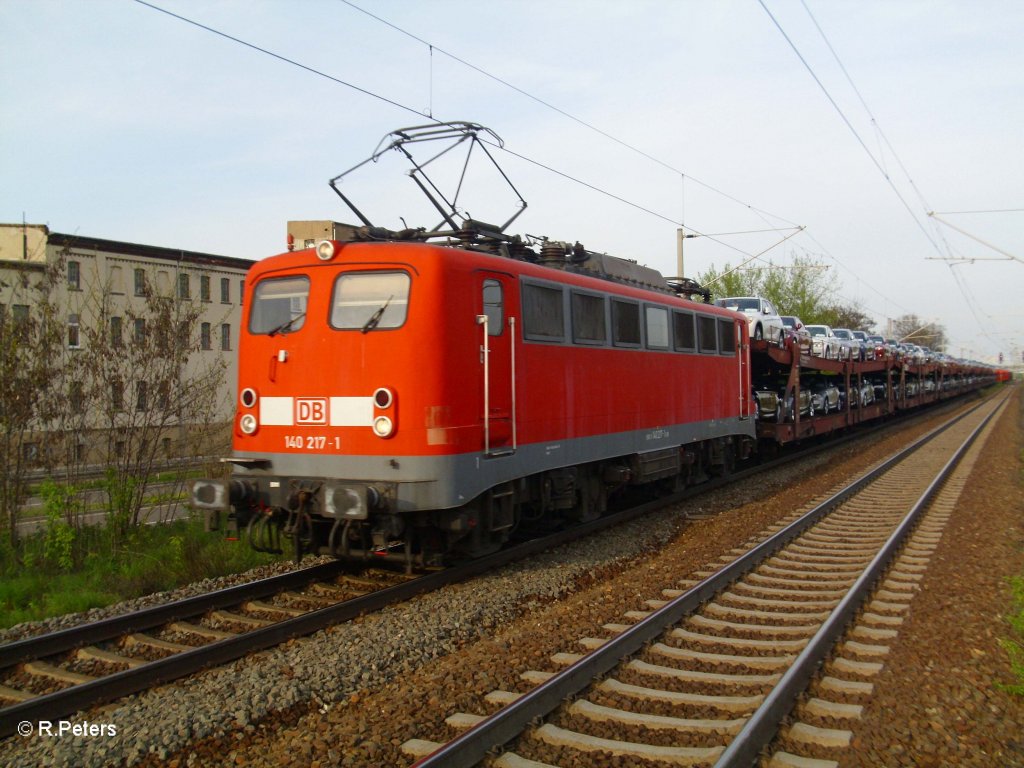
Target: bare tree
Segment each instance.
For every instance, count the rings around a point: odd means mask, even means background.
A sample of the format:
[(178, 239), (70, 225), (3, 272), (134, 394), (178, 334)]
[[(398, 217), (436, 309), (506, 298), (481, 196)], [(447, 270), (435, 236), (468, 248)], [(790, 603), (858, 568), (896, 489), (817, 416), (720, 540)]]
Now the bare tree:
[(92, 413), (104, 438), (107, 460), (106, 485), (110, 526), (119, 534), (139, 524), (147, 489), (161, 460), (185, 449), (190, 431), (209, 429), (224, 377), (225, 363), (220, 355), (202, 355), (199, 328), (202, 308), (192, 300), (158, 292), (149, 285), (140, 303), (119, 304), (104, 286), (90, 297), (90, 326), (84, 331), (87, 368), (83, 382)]
[(892, 324), (892, 334), (894, 339), (930, 348), (939, 351), (944, 351), (947, 345), (947, 338), (944, 326), (924, 320), (915, 314), (906, 314), (894, 320)]
[(42, 465), (46, 454), (45, 429), (60, 400), (54, 389), (63, 329), (54, 307), (55, 283), (59, 270), (42, 265), (26, 263), (5, 273), (4, 285), (6, 300), (0, 306), (0, 466), (0, 529), (6, 534), (2, 540), (15, 554), (18, 540), (17, 515), (26, 495), (30, 472)]
[(875, 322), (872, 318), (855, 307), (841, 304), (826, 307), (818, 317), (817, 322), (829, 325), (833, 327), (867, 331), (872, 334)]
[(83, 281), (82, 262), (76, 260), (74, 279), (69, 280), (68, 267), (72, 246), (47, 263), (36, 259), (8, 267), (0, 289), (0, 397), (0, 531), (6, 544), (17, 552), (16, 515), (27, 494), (29, 470), (45, 467), (50, 477), (61, 479), (62, 509), (68, 525), (74, 526), (84, 502), (73, 495), (87, 463), (105, 465), (109, 523), (115, 542), (140, 521), (147, 488), (166, 457), (187, 456), (197, 447), (223, 438), (223, 426), (216, 423), (226, 366), (223, 357), (202, 343), (199, 320), (205, 311), (197, 301), (147, 289), (139, 298), (114, 290), (98, 273)]

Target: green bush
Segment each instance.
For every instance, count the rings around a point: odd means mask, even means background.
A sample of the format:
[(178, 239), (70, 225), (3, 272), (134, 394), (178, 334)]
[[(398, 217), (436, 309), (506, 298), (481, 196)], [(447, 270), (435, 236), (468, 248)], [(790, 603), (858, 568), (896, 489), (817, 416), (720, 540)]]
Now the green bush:
[(242, 541), (227, 541), (222, 533), (205, 531), (202, 522), (197, 520), (177, 520), (167, 524), (132, 528), (124, 538), (104, 526), (71, 527), (61, 520), (22, 540), (17, 557), (5, 558), (0, 570), (0, 627), (105, 605), (157, 591), (164, 591), (194, 581), (240, 572), (281, 558), (254, 552)]

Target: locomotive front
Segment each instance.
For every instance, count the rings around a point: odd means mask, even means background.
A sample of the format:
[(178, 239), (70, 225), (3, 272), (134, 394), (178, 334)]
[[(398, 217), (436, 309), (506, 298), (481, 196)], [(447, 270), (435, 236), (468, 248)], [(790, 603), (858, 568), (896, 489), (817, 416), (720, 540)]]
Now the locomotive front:
[(416, 527), (429, 528), (416, 514), (457, 504), (460, 490), (438, 479), (452, 476), (445, 467), (461, 441), (460, 421), (469, 428), (474, 404), (462, 397), (456, 403), (444, 394), (472, 353), (461, 361), (452, 355), (450, 311), (469, 298), (452, 283), (459, 270), (459, 252), (430, 245), (323, 241), (318, 247), (261, 260), (248, 273), (245, 316), (239, 347), (238, 403), (234, 426), (231, 480), (195, 480), (191, 499), (215, 528), (226, 511), (228, 524), (244, 532), (257, 550), (282, 551), (281, 535), (291, 539), (295, 555), (320, 551), (344, 558), (382, 556), (409, 562), (414, 555), (447, 546), (419, 539)]

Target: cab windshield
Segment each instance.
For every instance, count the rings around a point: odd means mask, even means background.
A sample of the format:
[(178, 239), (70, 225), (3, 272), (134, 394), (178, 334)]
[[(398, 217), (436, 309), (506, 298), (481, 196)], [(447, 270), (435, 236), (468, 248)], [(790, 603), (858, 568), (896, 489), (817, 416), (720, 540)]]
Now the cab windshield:
[(309, 278), (304, 276), (263, 279), (256, 285), (249, 317), (249, 331), (253, 334), (266, 334), (270, 335), (297, 331), (302, 327), (305, 321), (309, 291)]
[(392, 329), (402, 326), (406, 321), (410, 288), (410, 276), (404, 272), (347, 272), (339, 275), (335, 282), (332, 300), (330, 326), (340, 330), (359, 330), (365, 333), (375, 329)]

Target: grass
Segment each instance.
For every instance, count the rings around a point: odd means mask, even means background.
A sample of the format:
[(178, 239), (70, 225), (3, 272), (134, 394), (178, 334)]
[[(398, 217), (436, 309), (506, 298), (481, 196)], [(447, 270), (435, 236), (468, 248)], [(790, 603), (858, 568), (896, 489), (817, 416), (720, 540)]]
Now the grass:
[(227, 541), (222, 533), (204, 531), (200, 520), (180, 520), (164, 525), (138, 527), (125, 540), (115, 542), (107, 528), (90, 526), (77, 530), (52, 527), (23, 541), (20, 550), (20, 564), (8, 556), (0, 567), (0, 628), (32, 620), (104, 606), (126, 599), (169, 589), (202, 579), (237, 573), (282, 558), (254, 552), (243, 541)]
[(1019, 696), (1024, 696), (1024, 576), (1017, 576), (1010, 579), (1011, 591), (1013, 598), (1013, 611), (1008, 618), (1008, 622), (1012, 630), (1012, 637), (1001, 640), (1001, 644), (1008, 654), (1012, 670), (1018, 682), (1005, 686), (1005, 689)]

